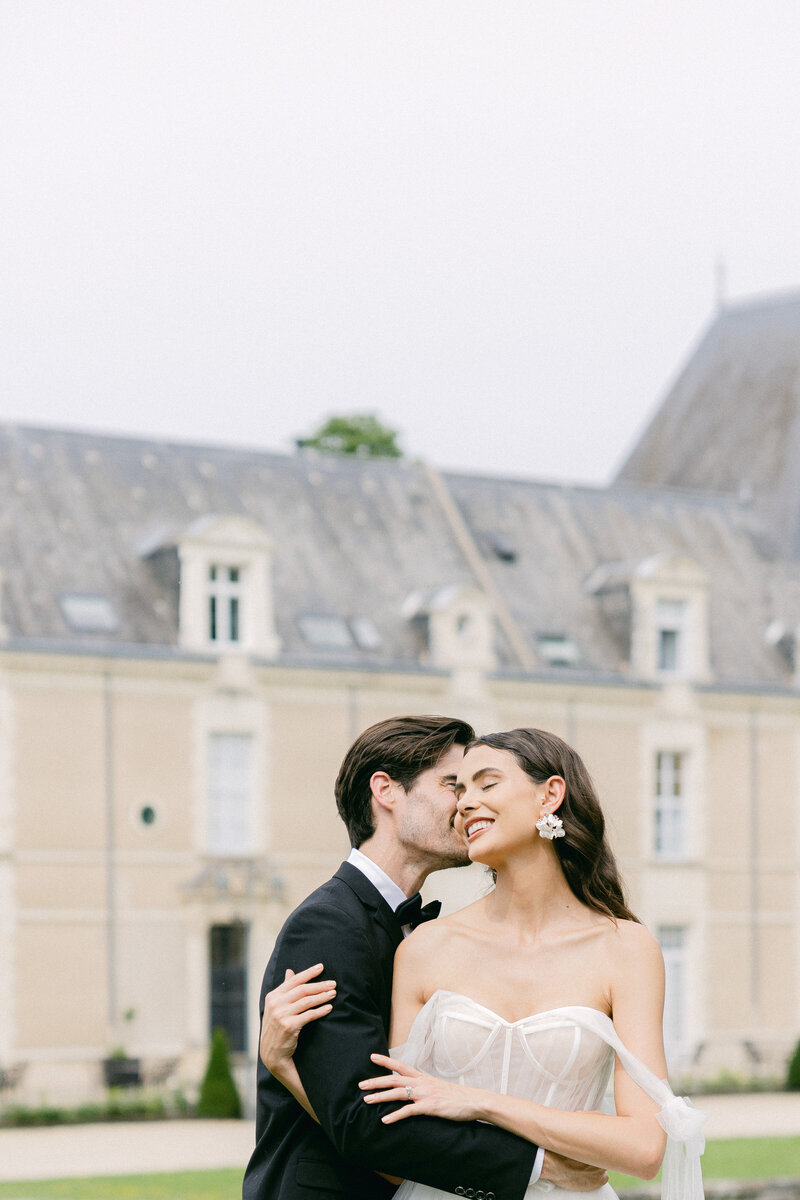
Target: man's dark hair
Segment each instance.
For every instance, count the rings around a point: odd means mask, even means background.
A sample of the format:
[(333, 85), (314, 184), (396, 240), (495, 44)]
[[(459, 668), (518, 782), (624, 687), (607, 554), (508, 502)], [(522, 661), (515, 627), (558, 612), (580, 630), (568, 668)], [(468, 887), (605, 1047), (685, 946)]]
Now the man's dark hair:
[(465, 745), (475, 737), (470, 724), (458, 719), (425, 715), (392, 718), (372, 725), (357, 738), (346, 754), (336, 779), (335, 794), (338, 811), (347, 827), (352, 847), (358, 847), (375, 832), (372, 812), (370, 780), (375, 772), (382, 771), (408, 791), (422, 772), (434, 766), (455, 743)]

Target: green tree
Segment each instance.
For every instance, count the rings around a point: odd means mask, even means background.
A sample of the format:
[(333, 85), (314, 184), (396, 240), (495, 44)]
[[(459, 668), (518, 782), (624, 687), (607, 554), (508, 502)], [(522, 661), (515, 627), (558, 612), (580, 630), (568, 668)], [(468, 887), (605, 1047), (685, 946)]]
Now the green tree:
[(201, 1087), (196, 1112), (198, 1117), (211, 1118), (237, 1118), (242, 1116), (241, 1102), (230, 1069), (228, 1054), (228, 1039), (223, 1029), (214, 1029), (212, 1036), (209, 1061)]
[(374, 414), (355, 414), (348, 416), (332, 416), (312, 436), (297, 439), (298, 447), (311, 447), (327, 453), (349, 454), (366, 457), (402, 458), (402, 452), (397, 443), (398, 432), (381, 424)]

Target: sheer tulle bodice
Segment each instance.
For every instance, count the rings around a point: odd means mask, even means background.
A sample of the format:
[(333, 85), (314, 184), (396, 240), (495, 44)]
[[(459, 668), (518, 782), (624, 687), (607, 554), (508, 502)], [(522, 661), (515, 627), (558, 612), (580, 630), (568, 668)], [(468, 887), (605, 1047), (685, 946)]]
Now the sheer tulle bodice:
[[(441, 990), (434, 993), (415, 1019), (406, 1044), (391, 1051), (393, 1055), (427, 1073), (459, 1083), (532, 1100), (549, 1107), (573, 1110), (596, 1110), (602, 1107), (613, 1067), (615, 1050), (631, 1077), (663, 1108), (658, 1118), (670, 1137), (664, 1172), (663, 1196), (669, 1200), (702, 1200), (699, 1161), (703, 1141), (700, 1129), (704, 1117), (685, 1101), (679, 1099), (622, 1045), (608, 1016), (598, 1010), (581, 1006), (555, 1008), (510, 1022), (465, 995)], [(396, 1200), (428, 1200), (448, 1194), (408, 1182), (398, 1191)], [(615, 1192), (608, 1186), (591, 1193), (554, 1192), (562, 1200), (572, 1197), (614, 1198)], [(532, 1195), (555, 1190), (544, 1181), (527, 1194)]]
[(539, 1013), (511, 1023), (469, 998), (452, 992), (436, 991), (418, 1017), (407, 1044), (397, 1056), (438, 1077), (505, 1094), (524, 1097), (552, 1107), (574, 1109), (597, 1109), (605, 1092), (613, 1063), (613, 1049), (593, 1031), (576, 1022), (572, 1015), (588, 1013), (607, 1021), (605, 1015), (592, 1009), (562, 1008)]

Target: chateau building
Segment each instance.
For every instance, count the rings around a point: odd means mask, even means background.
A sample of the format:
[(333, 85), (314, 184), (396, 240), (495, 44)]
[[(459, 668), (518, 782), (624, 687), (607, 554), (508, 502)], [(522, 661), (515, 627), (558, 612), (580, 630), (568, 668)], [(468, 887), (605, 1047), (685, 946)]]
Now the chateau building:
[[(577, 747), (595, 778), (634, 909), (662, 942), (669, 977), (665, 1029), (674, 1075), (779, 1074), (800, 1033), (800, 596), (798, 472), (800, 299), (723, 310), (612, 486), (595, 488), (439, 472), (421, 463), (185, 445), (22, 426), (0, 427), (0, 1074), (9, 1100), (82, 1098), (102, 1086), (102, 1063), (117, 1046), (139, 1060), (143, 1078), (195, 1082), (204, 1067), (211, 1027), (227, 1028), (247, 1094), (257, 1048), (257, 997), (263, 967), (286, 914), (339, 864), (349, 847), (331, 795), (333, 780), (348, 743), (371, 722), (406, 711), (464, 715), (481, 731), (531, 724), (552, 729)], [(427, 889), (457, 906), (485, 882), (479, 867), (432, 877)]]

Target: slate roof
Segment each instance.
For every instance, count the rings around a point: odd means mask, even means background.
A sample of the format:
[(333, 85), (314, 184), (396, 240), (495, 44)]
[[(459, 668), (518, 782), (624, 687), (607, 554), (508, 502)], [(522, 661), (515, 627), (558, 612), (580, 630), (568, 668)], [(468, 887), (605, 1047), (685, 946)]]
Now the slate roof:
[(296, 619), (303, 615), (372, 616), (382, 636), (381, 658), (386, 661), (416, 661), (417, 639), (399, 612), (404, 596), (415, 587), (435, 587), (444, 582), (470, 582), (470, 573), (425, 485), (423, 469), (410, 464), (308, 455), (294, 457), (219, 446), (195, 446), (47, 429), (0, 427), (0, 566), (4, 579), (2, 615), (11, 636), (76, 640), (60, 609), (59, 597), (67, 592), (108, 595), (121, 619), (116, 642), (174, 646), (177, 641), (177, 580), (147, 556), (154, 547), (175, 542), (190, 525), (205, 514), (242, 514), (260, 523), (276, 542), (273, 576), (277, 628), (285, 657), (316, 658), (302, 638)]
[(618, 474), (618, 481), (740, 493), (753, 497), (783, 553), (800, 559), (800, 293), (727, 307), (713, 321)]
[(800, 611), (789, 584), (795, 569), (766, 557), (761, 546), (763, 531), (752, 511), (731, 498), (666, 489), (639, 489), (623, 486), (606, 489), (451, 475), (447, 481), (479, 544), (489, 548), (494, 534), (500, 532), (505, 543), (518, 549), (517, 561), (509, 562), (488, 553), (493, 575), (529, 642), (535, 647), (538, 635), (565, 633), (578, 642), (582, 667), (593, 672), (625, 672), (626, 647), (617, 640), (596, 598), (586, 592), (586, 582), (600, 564), (629, 566), (657, 554), (681, 554), (693, 559), (708, 572), (712, 670), (717, 682), (781, 683), (787, 679), (786, 662), (765, 642), (764, 631), (770, 620)]
[[(417, 630), (401, 612), (409, 593), (478, 583), (421, 463), (303, 454), (288, 456), (248, 449), (145, 440), (52, 429), (0, 425), (0, 569), (3, 579), (1, 614), (12, 645), (108, 649), (121, 653), (177, 653), (177, 572), (153, 548), (173, 544), (203, 514), (243, 514), (258, 522), (275, 540), (273, 580), (281, 662), (313, 664), (331, 660), (348, 666), (423, 667)], [(667, 551), (689, 555), (706, 569), (710, 578), (712, 664), (720, 683), (786, 687), (792, 675), (785, 657), (763, 639), (766, 626), (777, 617), (791, 627), (800, 621), (800, 577), (796, 568), (771, 556), (755, 512), (733, 498), (661, 489), (575, 487), (450, 473), (443, 477), (486, 565), (533, 652), (540, 634), (566, 634), (579, 645), (576, 667), (542, 667), (543, 672), (625, 679), (624, 652), (584, 583), (599, 564), (639, 559)], [(378, 647), (322, 650), (306, 643), (298, 619), (312, 614), (371, 618), (382, 638)], [(71, 628), (58, 601), (66, 594), (107, 596), (119, 619), (117, 630), (84, 635)], [(520, 664), (498, 627), (499, 670), (520, 673)]]

